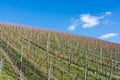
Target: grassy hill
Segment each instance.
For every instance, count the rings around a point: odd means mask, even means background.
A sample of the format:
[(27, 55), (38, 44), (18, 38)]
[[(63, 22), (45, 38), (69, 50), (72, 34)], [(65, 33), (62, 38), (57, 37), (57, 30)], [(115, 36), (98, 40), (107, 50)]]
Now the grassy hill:
[(6, 24), (0, 24), (0, 46), (1, 52), (0, 57), (3, 61), (3, 65), (2, 72), (0, 79), (3, 80), (21, 80), (19, 79), (26, 80), (55, 80), (105, 80), (120, 80), (120, 44), (118, 44), (92, 38), (77, 35), (73, 35), (68, 33), (54, 31), (36, 28), (24, 27), (25, 26)]

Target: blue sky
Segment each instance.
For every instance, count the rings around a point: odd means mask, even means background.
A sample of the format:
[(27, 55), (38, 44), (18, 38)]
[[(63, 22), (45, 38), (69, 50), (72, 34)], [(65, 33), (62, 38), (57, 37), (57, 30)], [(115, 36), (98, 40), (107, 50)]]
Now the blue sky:
[(113, 42), (120, 43), (120, 0), (0, 0), (0, 22), (9, 23), (14, 23), (27, 25), (34, 26), (40, 26), (40, 27), (49, 29), (63, 31), (86, 36), (97, 38)]

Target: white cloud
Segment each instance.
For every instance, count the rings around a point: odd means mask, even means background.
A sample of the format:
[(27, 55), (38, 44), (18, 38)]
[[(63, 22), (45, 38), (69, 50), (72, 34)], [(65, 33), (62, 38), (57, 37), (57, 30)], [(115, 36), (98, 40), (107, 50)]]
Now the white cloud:
[(113, 13), (111, 12), (105, 12), (105, 16), (110, 15)]
[(103, 15), (99, 16), (96, 16), (97, 19), (104, 19), (106, 17)]
[(74, 31), (81, 22), (80, 21), (77, 17), (77, 19), (72, 18), (71, 21), (72, 24), (68, 27), (68, 30)]
[[(77, 18), (72, 18), (71, 20), (71, 24), (68, 28), (68, 30), (75, 30), (77, 27), (78, 26), (80, 25), (84, 28), (89, 28), (94, 27), (100, 24), (100, 23), (107, 24), (108, 24), (109, 21), (102, 22), (101, 20), (105, 18), (105, 16), (110, 15), (113, 13), (111, 12), (104, 12), (103, 14), (98, 16), (94, 16), (90, 14), (82, 14)], [(81, 25), (81, 24), (82, 24), (83, 25)]]
[(82, 27), (83, 25), (83, 28), (88, 28), (93, 27), (99, 24), (99, 19), (98, 21), (99, 18), (95, 16), (93, 16), (89, 14), (85, 14), (81, 15), (80, 19), (83, 23)]
[(71, 25), (68, 27), (69, 28), (67, 29), (72, 31), (76, 29), (76, 25)]
[(107, 33), (109, 34), (105, 34), (99, 37), (101, 39), (107, 39), (113, 37), (118, 36), (118, 33)]
[(78, 19), (71, 19), (71, 23), (75, 25), (78, 25), (80, 22), (80, 20)]

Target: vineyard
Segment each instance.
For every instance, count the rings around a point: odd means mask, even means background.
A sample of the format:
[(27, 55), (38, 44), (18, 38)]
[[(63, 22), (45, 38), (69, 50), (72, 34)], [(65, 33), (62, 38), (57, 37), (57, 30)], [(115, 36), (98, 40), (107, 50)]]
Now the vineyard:
[(1, 69), (0, 80), (120, 80), (120, 44), (118, 44), (92, 38), (76, 35), (71, 34), (63, 32), (59, 32), (55, 31), (42, 29), (38, 28), (19, 26), (21, 25), (4, 24), (0, 24), (0, 58), (2, 61), (2, 67)]

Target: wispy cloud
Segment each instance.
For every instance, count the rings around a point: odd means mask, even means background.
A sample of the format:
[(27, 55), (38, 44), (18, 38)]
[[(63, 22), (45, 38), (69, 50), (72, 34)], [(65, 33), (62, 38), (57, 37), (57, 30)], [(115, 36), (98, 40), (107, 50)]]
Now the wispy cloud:
[(110, 15), (113, 13), (111, 12), (105, 12), (105, 14), (104, 12), (105, 16)]
[(68, 27), (68, 30), (73, 31), (77, 28), (77, 26), (81, 23), (79, 19), (76, 19), (72, 18), (71, 21), (72, 24)]
[[(104, 12), (102, 15), (99, 15), (99, 16), (94, 16), (88, 13), (88, 14), (82, 14), (79, 17), (75, 19), (73, 18), (71, 19), (71, 25), (68, 27), (68, 30), (71, 30), (72, 31), (75, 30), (77, 28), (77, 26), (79, 26), (79, 25), (82, 26), (83, 28), (91, 28), (96, 26), (99, 25), (101, 23), (102, 23), (101, 20), (105, 18), (105, 16), (110, 15), (112, 14), (112, 12)], [(103, 23), (108, 23), (108, 21)], [(80, 24), (81, 24), (81, 25)]]
[(71, 25), (68, 27), (69, 28), (67, 29), (72, 31), (76, 29), (76, 25)]
[(112, 14), (112, 12), (103, 12), (103, 14), (99, 16), (95, 16), (99, 19), (103, 19), (107, 16)]
[(80, 19), (83, 23), (82, 27), (83, 25), (83, 28), (85, 28), (93, 27), (99, 24), (99, 22), (98, 17), (93, 16), (89, 14), (84, 14), (82, 15), (81, 15)]
[(90, 14), (82, 14), (80, 17), (80, 19), (83, 23), (82, 27), (85, 28), (89, 28), (94, 27), (100, 24), (100, 20), (105, 18), (105, 16), (110, 15), (113, 13), (111, 12), (104, 12), (104, 14), (99, 16), (94, 16)]
[(109, 34), (105, 34), (99, 37), (101, 39), (107, 39), (113, 37), (118, 36), (118, 33), (107, 33)]

